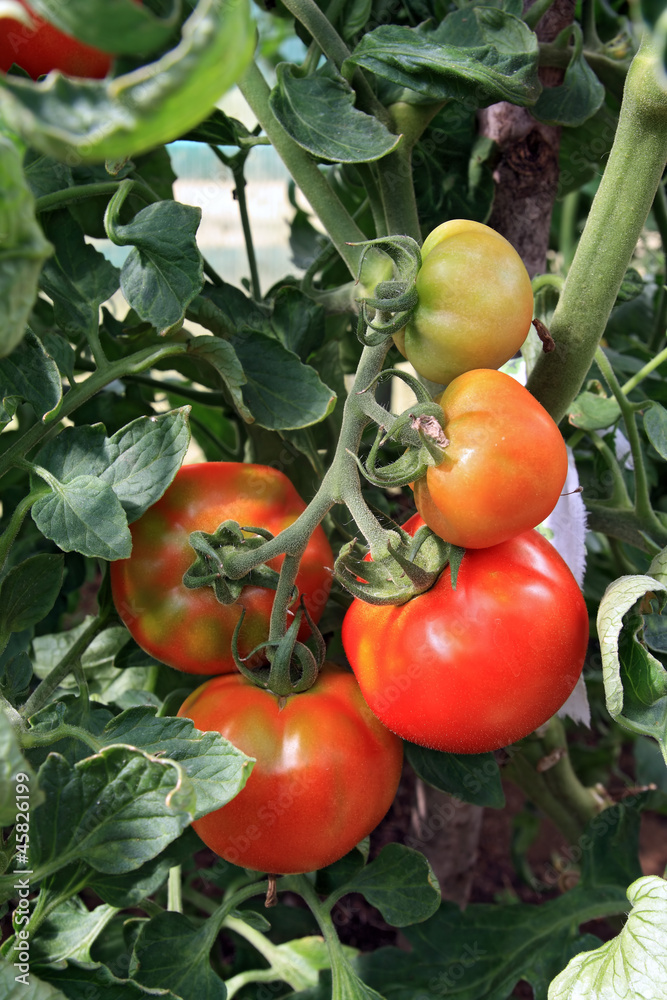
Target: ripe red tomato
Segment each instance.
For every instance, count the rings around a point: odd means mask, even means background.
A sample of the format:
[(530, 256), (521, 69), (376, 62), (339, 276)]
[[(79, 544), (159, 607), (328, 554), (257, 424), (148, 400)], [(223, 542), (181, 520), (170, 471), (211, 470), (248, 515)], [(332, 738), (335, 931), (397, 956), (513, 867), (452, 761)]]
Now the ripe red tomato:
[(33, 23), (32, 30), (13, 18), (0, 18), (0, 70), (6, 73), (15, 62), (34, 79), (53, 70), (58, 70), (70, 76), (99, 79), (107, 76), (113, 61), (113, 57), (66, 34), (34, 13), (24, 0), (18, 0), (30, 13)]
[(480, 369), (465, 373), (454, 380), (437, 399), (444, 412), (444, 433), (449, 442), (441, 465), (429, 468), (424, 476), (412, 485), (417, 509), (432, 530), (446, 540), (462, 547), (480, 548), (494, 545), (536, 526), (550, 514), (559, 499), (567, 474), (567, 451), (558, 427), (544, 408), (520, 383), (504, 373), (488, 369)]
[[(589, 631), (587, 610), (578, 585), (561, 556), (539, 532), (533, 530), (495, 546), (465, 552), (454, 591), (448, 566), (431, 589), (401, 606), (374, 606), (355, 598), (343, 621), (342, 636), (345, 651), (369, 707), (387, 727), (409, 741), (446, 752), (477, 753), (498, 749), (526, 736), (546, 721), (562, 706), (574, 687), (583, 667)], [(413, 533), (423, 522), (417, 515), (404, 527)]]
[(390, 807), (398, 786), (402, 762), (402, 743), (370, 713), (352, 673), (326, 663), (312, 689), (284, 699), (255, 686), (241, 674), (220, 676), (202, 685), (188, 697), (177, 714), (190, 718), (198, 729), (218, 732), (257, 761), (244, 789), (228, 804), (192, 823), (194, 828), (206, 845), (227, 860), (242, 867), (278, 874), (302, 873), (323, 867), (343, 856), (374, 829)]
[(426, 239), (422, 248), (422, 264), (416, 280), (419, 303), (408, 323), (394, 338), (398, 348), (419, 373), (431, 381), (445, 385), (463, 372), (478, 368), (498, 368), (510, 359), (522, 345), (529, 331), (533, 312), (533, 298), (530, 278), (518, 254), (507, 240), (488, 226), (468, 220), (450, 220), (436, 228)]
[[(296, 520), (306, 507), (286, 475), (271, 467), (240, 463), (211, 462), (182, 467), (161, 499), (131, 526), (133, 546), (130, 558), (113, 562), (110, 567), (112, 591), (117, 610), (137, 643), (155, 658), (179, 670), (199, 674), (217, 674), (235, 670), (230, 645), (243, 606), (247, 611), (239, 639), (239, 655), (244, 656), (268, 637), (268, 627), (275, 591), (257, 586), (245, 586), (237, 603), (225, 605), (218, 602), (211, 587), (188, 590), (181, 579), (196, 557), (188, 538), (194, 529), (212, 533), (224, 520), (236, 520), (241, 526), (262, 527), (276, 534)], [(333, 556), (324, 531), (319, 526), (310, 539), (295, 583), (314, 622), (318, 620), (326, 603), (332, 580)], [(283, 562), (282, 555), (268, 563), (276, 571)], [(309, 633), (306, 626), (299, 632), (302, 639)]]

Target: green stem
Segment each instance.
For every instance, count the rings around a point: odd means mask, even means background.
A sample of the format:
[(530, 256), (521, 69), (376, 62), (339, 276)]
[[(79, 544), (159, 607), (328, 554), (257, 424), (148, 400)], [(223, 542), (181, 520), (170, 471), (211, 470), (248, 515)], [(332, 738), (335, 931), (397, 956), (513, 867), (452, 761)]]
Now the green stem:
[[(554, 717), (543, 735), (530, 737), (521, 744), (519, 753), (515, 755), (505, 769), (507, 776), (525, 792), (526, 796), (552, 820), (564, 836), (572, 843), (576, 843), (589, 821), (605, 806), (594, 792), (582, 785), (571, 766), (564, 729), (561, 721)], [(542, 769), (543, 764), (550, 754), (559, 753), (563, 754), (549, 768)]]
[(281, 568), (275, 596), (272, 607), (270, 620), (269, 641), (277, 641), (285, 635), (287, 628), (287, 612), (292, 600), (293, 591), (302, 555), (286, 555)]
[(261, 299), (260, 281), (250, 223), (246, 194), (246, 182), (244, 172), (244, 167), (247, 156), (245, 152), (228, 158), (214, 145), (210, 144), (209, 147), (222, 163), (232, 170), (235, 186), (234, 195), (238, 204), (251, 279), (252, 296), (256, 302)]
[(421, 245), (421, 230), (419, 222), (413, 178), (411, 149), (407, 144), (400, 146), (383, 158), (378, 167), (380, 189), (388, 232), (393, 235), (409, 235)]
[(238, 83), (239, 88), (258, 121), (295, 181), (320, 219), (353, 277), (357, 278), (361, 249), (347, 244), (364, 242), (365, 237), (314, 161), (287, 133), (273, 115), (269, 103), (270, 90), (257, 66), (253, 63)]
[(36, 200), (35, 206), (37, 213), (43, 213), (55, 210), (72, 203), (107, 194), (114, 195), (122, 183), (130, 184), (132, 193), (140, 195), (149, 204), (156, 200), (155, 194), (142, 182), (127, 179), (123, 181), (114, 181), (94, 183), (77, 187), (63, 189), (41, 197)]
[(96, 753), (105, 746), (88, 731), (80, 727), (64, 723), (60, 724), (47, 732), (35, 732), (29, 729), (23, 731), (20, 738), (22, 747), (27, 748), (47, 746), (66, 738), (75, 739), (82, 742)]
[(664, 362), (667, 361), (667, 347), (661, 351), (637, 372), (621, 387), (621, 391), (626, 397), (650, 374)]
[[(286, 960), (283, 952), (261, 932), (240, 918), (228, 916), (223, 923), (224, 928), (232, 931), (248, 941), (266, 960), (271, 966), (270, 970), (266, 970), (269, 974), (264, 981), (270, 981), (278, 978), (284, 981), (295, 991), (305, 990), (312, 985), (312, 980), (295, 965)], [(249, 982), (261, 981), (257, 972), (248, 972)], [(231, 980), (226, 983), (229, 992), (233, 995), (233, 991), (230, 987)]]
[(548, 273), (538, 275), (531, 281), (534, 297), (542, 288), (549, 287), (555, 288), (558, 293), (561, 294), (564, 284), (564, 279), (557, 275)]
[(558, 423), (565, 414), (569, 404), (579, 391), (588, 371), (657, 190), (667, 158), (667, 92), (661, 87), (658, 76), (661, 58), (647, 31), (628, 73), (617, 132), (610, 156), (550, 327), (557, 350), (540, 356), (528, 381), (528, 387)]
[(569, 269), (575, 254), (577, 245), (576, 224), (579, 201), (579, 191), (574, 191), (567, 194), (562, 202), (560, 230), (560, 248), (563, 254), (565, 270)]
[(0, 537), (0, 572), (4, 568), (9, 552), (20, 530), (26, 515), (41, 493), (42, 490), (31, 492), (18, 503), (12, 514), (8, 525)]
[(181, 865), (170, 867), (168, 878), (168, 896), (167, 909), (171, 911), (183, 913), (182, 898)]
[(523, 17), (524, 22), (533, 30), (546, 12), (552, 7), (555, 0), (536, 0), (525, 13)]
[(363, 431), (369, 421), (359, 397), (367, 390), (381, 370), (390, 344), (386, 342), (381, 346), (364, 348), (357, 370), (354, 384), (345, 402), (340, 434), (335, 455), (313, 499), (299, 518), (274, 538), (248, 552), (238, 551), (232, 554), (224, 565), (230, 578), (238, 579), (259, 565), (283, 553), (299, 558), (310, 536), (334, 504), (343, 502), (349, 506), (359, 527), (375, 548), (385, 548), (389, 533), (384, 531), (368, 508), (362, 496), (358, 469), (353, 457), (358, 452)]
[[(133, 374), (138, 374), (163, 359), (172, 355), (186, 353), (187, 347), (183, 344), (169, 344), (146, 348), (128, 357), (109, 364), (104, 371), (97, 370), (86, 380), (73, 386), (64, 397), (58, 410), (52, 419), (57, 420), (68, 416), (103, 388), (115, 380)], [(0, 458), (0, 478), (44, 438), (54, 424), (42, 421), (38, 421), (23, 434)]]
[(645, 530), (663, 544), (667, 543), (667, 531), (655, 514), (650, 501), (650, 495), (644, 460), (636, 419), (635, 408), (625, 397), (613, 371), (612, 367), (602, 349), (598, 348), (595, 355), (595, 359), (619, 406), (624, 421), (633, 459), (634, 469), (635, 493), (634, 508), (636, 514), (644, 526)]
[(592, 433), (590, 439), (592, 444), (602, 455), (613, 478), (613, 487), (611, 497), (605, 499), (605, 503), (616, 509), (632, 510), (633, 506), (627, 490), (622, 471), (614, 453), (605, 440)]
[(24, 719), (28, 719), (43, 707), (64, 678), (72, 671), (74, 665), (80, 658), (98, 634), (106, 628), (110, 617), (110, 613), (104, 616), (100, 615), (93, 619), (88, 626), (48, 675), (38, 686), (22, 707), (21, 714)]
[[(286, 886), (295, 890), (307, 903), (317, 922), (327, 946), (330, 959), (332, 978), (331, 1000), (348, 1000), (352, 996), (358, 996), (362, 983), (352, 969), (345, 954), (331, 917), (325, 905), (321, 903), (308, 878), (302, 874), (286, 879)], [(381, 999), (380, 995), (368, 987), (364, 986), (366, 996)]]

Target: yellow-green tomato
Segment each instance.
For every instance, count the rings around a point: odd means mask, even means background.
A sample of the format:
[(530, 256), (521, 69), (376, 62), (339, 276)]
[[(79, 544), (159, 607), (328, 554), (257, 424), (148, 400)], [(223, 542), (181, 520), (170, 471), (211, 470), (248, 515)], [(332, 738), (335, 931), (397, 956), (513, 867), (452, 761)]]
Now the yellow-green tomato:
[(505, 238), (487, 226), (470, 220), (451, 220), (439, 226), (427, 237), (422, 248), (422, 266), (415, 281), (420, 300), (409, 322), (394, 338), (399, 350), (422, 376), (434, 382), (446, 385), (454, 378), (467, 371), (482, 368), (497, 369), (510, 359), (522, 345), (529, 331), (533, 313), (533, 298), (530, 278), (517, 252)]

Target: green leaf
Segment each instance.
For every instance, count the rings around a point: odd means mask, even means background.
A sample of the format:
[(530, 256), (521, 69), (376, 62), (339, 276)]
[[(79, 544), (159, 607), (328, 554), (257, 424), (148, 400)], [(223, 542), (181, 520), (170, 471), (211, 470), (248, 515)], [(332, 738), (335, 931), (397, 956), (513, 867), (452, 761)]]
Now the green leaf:
[[(129, 689), (146, 687), (147, 670), (141, 666), (119, 670), (114, 665), (115, 657), (127, 642), (128, 636), (126, 627), (119, 625), (106, 629), (93, 640), (81, 657), (81, 664), (87, 680), (90, 695), (111, 704), (122, 693)], [(43, 679), (59, 662), (89, 625), (92, 619), (88, 618), (80, 625), (68, 631), (50, 635), (42, 635), (34, 637), (32, 645), (34, 670), (38, 677)], [(61, 688), (66, 691), (77, 689), (77, 681), (70, 675), (61, 682)]]
[(476, 754), (461, 754), (445, 753), (406, 742), (404, 746), (407, 760), (420, 778), (433, 787), (454, 796), (462, 801), (493, 808), (503, 808), (505, 801), (499, 768), (492, 753)]
[(130, 968), (130, 975), (147, 987), (170, 989), (183, 1000), (225, 1000), (227, 993), (224, 983), (212, 970), (209, 960), (209, 953), (214, 939), (206, 923), (196, 931), (182, 914), (174, 912), (163, 912), (141, 926), (135, 945)]
[(128, 743), (149, 754), (160, 754), (181, 764), (190, 779), (196, 795), (197, 804), (195, 819), (225, 805), (242, 790), (255, 762), (215, 732), (200, 732), (189, 719), (169, 717), (156, 719), (154, 708), (139, 707), (127, 710), (114, 718), (99, 737), (103, 743)]
[(81, 475), (65, 483), (55, 484), (50, 492), (38, 498), (32, 508), (32, 518), (42, 534), (53, 541), (64, 551), (76, 551), (87, 556), (113, 560), (130, 557), (132, 543), (131, 536), (123, 508), (112, 488), (91, 475)]
[(51, 754), (39, 770), (38, 779), (47, 800), (32, 813), (31, 834), (31, 862), (35, 870), (47, 875), (79, 859), (102, 873), (121, 874), (134, 870), (160, 853), (191, 822), (194, 811), (194, 791), (182, 768), (172, 761), (155, 758), (131, 747), (111, 746), (71, 766), (58, 754)]
[(644, 413), (644, 429), (649, 440), (658, 453), (663, 459), (667, 460), (667, 411), (662, 405), (657, 402), (653, 401), (651, 405)]
[(59, 405), (62, 397), (62, 383), (56, 363), (46, 352), (38, 338), (29, 329), (24, 338), (8, 357), (0, 358), (0, 392), (2, 396), (0, 403), (0, 429), (12, 419), (18, 405), (23, 401), (30, 402), (38, 418), (53, 413)]
[(536, 36), (519, 18), (495, 8), (467, 5), (464, 9), (450, 13), (435, 30), (424, 25), (414, 28), (393, 25), (381, 26), (364, 35), (348, 61), (430, 101), (455, 100), (478, 107), (505, 100), (522, 106), (534, 104), (542, 90), (537, 75), (538, 48)]
[[(234, 404), (242, 418), (250, 424), (255, 419), (243, 401), (242, 387), (247, 381), (236, 352), (231, 343), (216, 336), (201, 336), (194, 338), (188, 342), (188, 356), (196, 360), (200, 360), (213, 367), (230, 393)], [(207, 302), (207, 312), (218, 311), (215, 305)]]
[(311, 300), (296, 288), (285, 286), (280, 289), (275, 297), (271, 319), (271, 329), (286, 348), (296, 354), (305, 362), (322, 344), (326, 318), (325, 311), (321, 305)]
[(195, 9), (183, 26), (181, 42), (157, 60), (121, 76), (100, 81), (69, 78), (53, 72), (41, 85), (14, 75), (0, 76), (0, 112), (8, 125), (33, 147), (68, 163), (76, 156), (82, 162), (119, 161), (179, 137), (206, 117), (220, 97), (244, 71), (254, 52), (255, 30), (247, 0), (199, 0)]
[(589, 391), (585, 391), (575, 398), (568, 410), (568, 419), (570, 424), (578, 428), (591, 431), (608, 428), (614, 425), (620, 418), (620, 410), (617, 402), (613, 397), (609, 398)]
[(67, 5), (56, 0), (32, 0), (31, 9), (54, 24), (62, 31), (77, 38), (86, 44), (112, 54), (143, 54), (152, 52), (166, 44), (179, 22), (180, 5), (176, 0), (172, 0), (166, 14), (160, 17), (153, 13), (148, 5), (141, 5), (129, 0), (68, 0)]
[(241, 141), (250, 138), (251, 134), (244, 124), (236, 119), (228, 116), (221, 110), (216, 108), (210, 116), (182, 137), (182, 140), (187, 141), (201, 142), (207, 144), (227, 146), (241, 146)]
[(40, 450), (36, 457), (36, 464), (45, 469), (62, 484), (68, 486), (83, 477), (96, 477), (101, 485), (112, 490), (131, 523), (160, 498), (172, 481), (184, 459), (190, 440), (188, 420), (189, 406), (156, 416), (139, 417), (107, 439), (103, 424), (69, 427)]
[(130, 524), (136, 520), (163, 495), (183, 463), (190, 441), (190, 430), (188, 421), (189, 407), (156, 416), (138, 418), (117, 432), (105, 442), (107, 465), (100, 474), (101, 481), (110, 485), (121, 503)]
[(241, 363), (247, 380), (242, 390), (245, 403), (259, 425), (271, 430), (294, 429), (310, 426), (324, 419), (335, 408), (336, 396), (319, 378), (313, 368), (303, 364), (295, 354), (287, 350), (277, 341), (255, 330), (247, 330), (233, 338), (232, 342)]
[(573, 1000), (584, 997), (588, 1000), (607, 1000), (612, 997), (631, 997), (643, 1000), (662, 1000), (667, 979), (667, 881), (656, 876), (645, 876), (632, 883), (626, 893), (633, 907), (619, 935), (595, 950), (577, 955), (549, 986), (548, 1000)]
[(563, 83), (558, 86), (544, 88), (532, 110), (532, 114), (539, 120), (553, 126), (568, 126), (575, 127), (581, 125), (598, 111), (604, 102), (605, 88), (586, 61), (583, 51), (583, 32), (575, 21), (559, 35), (554, 44), (566, 47), (572, 34), (574, 34), (574, 45), (571, 58), (565, 73)]
[(354, 107), (355, 93), (345, 79), (324, 73), (302, 76), (297, 67), (283, 62), (277, 68), (277, 82), (269, 98), (271, 110), (286, 132), (303, 148), (318, 158), (335, 162), (350, 163), (377, 161), (395, 148), (400, 140), (399, 136), (389, 132), (380, 121)]
[(61, 903), (50, 911), (40, 925), (39, 932), (31, 947), (31, 961), (46, 963), (55, 963), (69, 958), (84, 963), (91, 963), (90, 948), (96, 939), (116, 913), (116, 908), (106, 904), (100, 905), (90, 911), (80, 897), (74, 897)]
[(0, 648), (4, 648), (10, 633), (28, 629), (40, 622), (49, 612), (53, 606), (60, 591), (64, 569), (64, 557), (60, 555), (40, 553), (25, 560), (11, 569), (0, 585)]
[(0, 957), (0, 994), (6, 1000), (68, 1000), (68, 998), (61, 990), (37, 977), (32, 970), (25, 974), (25, 978), (17, 981), (17, 975), (23, 975), (22, 971), (15, 968), (13, 964)]
[[(38, 785), (33, 770), (23, 756), (14, 730), (7, 716), (0, 710), (0, 828), (15, 824), (17, 813), (17, 796), (20, 792), (22, 797), (26, 794), (22, 788), (17, 788), (17, 783), (29, 789), (29, 802), (32, 809), (38, 802)], [(0, 902), (4, 898), (0, 892)]]
[(658, 743), (667, 763), (667, 672), (659, 661), (650, 653), (641, 640), (642, 619), (638, 614), (626, 615), (636, 603), (648, 594), (659, 594), (667, 589), (651, 576), (623, 576), (608, 587), (600, 603), (597, 619), (597, 627), (602, 658), (603, 679), (607, 708), (612, 718), (633, 732), (653, 737)]
[(37, 295), (37, 281), (44, 262), (54, 250), (46, 239), (36, 219), (34, 198), (23, 175), (21, 157), (15, 145), (6, 137), (0, 135), (0, 234), (2, 234), (0, 256), (0, 299), (2, 306), (0, 313), (0, 359), (11, 353), (22, 338)]
[(121, 269), (120, 282), (124, 296), (140, 318), (154, 326), (161, 335), (182, 325), (187, 307), (200, 292), (203, 284), (203, 260), (196, 243), (196, 234), (201, 218), (201, 209), (169, 201), (162, 201), (151, 205), (140, 211), (128, 225), (108, 225), (108, 235), (117, 246), (134, 246)]
[(338, 897), (349, 892), (359, 892), (380, 911), (386, 922), (395, 927), (403, 927), (426, 920), (435, 913), (441, 902), (440, 889), (437, 879), (426, 857), (419, 852), (399, 844), (387, 844), (376, 859), (356, 873), (336, 895)]
[[(149, 991), (133, 980), (118, 977), (106, 966), (98, 963), (79, 965), (73, 961), (69, 961), (66, 968), (44, 966), (39, 969), (40, 977), (57, 988), (53, 993), (44, 994), (44, 1000), (106, 1000), (145, 1000), (156, 995)], [(180, 1000), (171, 991), (159, 994), (161, 1000)], [(31, 972), (31, 984), (35, 977)], [(43, 1000), (39, 995), (34, 1000)], [(32, 995), (27, 1000), (33, 1000)], [(40, 982), (40, 986), (47, 985)]]
[(45, 226), (46, 231), (54, 246), (55, 254), (45, 265), (40, 278), (40, 287), (53, 302), (56, 323), (67, 334), (75, 338), (97, 330), (99, 326), (99, 306), (113, 295), (119, 287), (119, 272), (102, 254), (85, 241), (83, 232), (67, 210), (47, 214)]
[[(170, 868), (188, 862), (201, 847), (201, 842), (192, 829), (188, 828), (177, 840), (173, 841), (155, 858), (146, 862), (137, 869), (124, 875), (112, 874), (108, 875), (90, 870), (86, 883), (104, 902), (121, 909), (138, 905), (144, 899), (153, 895), (167, 880)], [(54, 877), (59, 878), (62, 872)]]
[(22, 637), (14, 636), (14, 643), (11, 637), (4, 651), (0, 656), (0, 691), (14, 707), (27, 696), (33, 674), (32, 662), (25, 649), (19, 648)]

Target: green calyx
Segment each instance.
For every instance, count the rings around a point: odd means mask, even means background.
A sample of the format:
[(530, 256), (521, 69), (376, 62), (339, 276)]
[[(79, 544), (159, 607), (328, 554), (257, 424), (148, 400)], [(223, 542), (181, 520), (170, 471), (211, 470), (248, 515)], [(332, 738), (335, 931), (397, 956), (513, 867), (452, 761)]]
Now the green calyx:
[(402, 328), (409, 319), (418, 303), (416, 280), (421, 264), (421, 252), (415, 240), (407, 236), (395, 236), (368, 241), (355, 245), (363, 247), (358, 276), (360, 281), (366, 255), (372, 246), (385, 252), (391, 260), (393, 269), (393, 278), (379, 282), (375, 287), (373, 295), (365, 296), (362, 300), (357, 335), (364, 346), (377, 346)]
[[(394, 369), (387, 369), (377, 376), (372, 385), (389, 377), (398, 377), (412, 388), (417, 398), (417, 403), (392, 420), (388, 428), (380, 427), (365, 463), (355, 456), (355, 460), (364, 477), (376, 486), (384, 488), (404, 486), (422, 477), (429, 467), (436, 466), (442, 462), (449, 442), (443, 429), (443, 412), (441, 407), (433, 401), (427, 391), (417, 379), (408, 373)], [(380, 448), (390, 438), (407, 447), (401, 458), (381, 468), (377, 463)]]
[(389, 539), (386, 555), (372, 561), (365, 558), (366, 550), (359, 546), (355, 540), (343, 546), (334, 566), (335, 577), (353, 595), (368, 603), (379, 605), (400, 605), (425, 592), (433, 585), (448, 563), (452, 569), (452, 586), (456, 587), (456, 574), (465, 551), (446, 542), (424, 525), (413, 536), (396, 525), (391, 531), (400, 537), (397, 543)]
[[(300, 605), (288, 630), (280, 639), (267, 641), (258, 645), (245, 657), (241, 658), (238, 648), (238, 639), (245, 615), (245, 609), (241, 609), (241, 614), (232, 639), (232, 654), (236, 665), (240, 672), (257, 686), (270, 691), (281, 698), (301, 693), (313, 686), (324, 662), (326, 650), (324, 639), (307, 611), (302, 597)], [(314, 639), (315, 651), (297, 638), (304, 614)], [(252, 668), (246, 664), (262, 653), (269, 662), (265, 665)]]
[[(252, 585), (276, 590), (279, 574), (262, 563), (242, 577), (235, 580), (226, 574), (226, 559), (237, 551), (257, 548), (273, 536), (264, 529), (255, 527), (242, 528), (233, 520), (224, 521), (213, 533), (195, 531), (190, 534), (189, 541), (197, 556), (183, 577), (183, 585), (189, 589), (211, 586), (220, 604), (230, 605), (236, 602), (245, 586)], [(244, 532), (253, 532), (256, 537), (245, 537)]]

